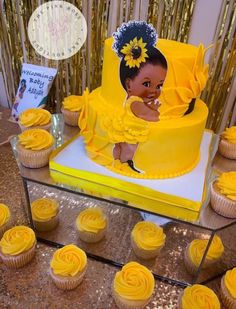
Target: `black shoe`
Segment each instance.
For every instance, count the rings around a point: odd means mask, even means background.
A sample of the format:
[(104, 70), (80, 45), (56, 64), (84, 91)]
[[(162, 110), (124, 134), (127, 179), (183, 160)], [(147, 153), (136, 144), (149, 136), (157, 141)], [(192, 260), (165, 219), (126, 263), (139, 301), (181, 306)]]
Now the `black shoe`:
[(139, 173), (141, 172), (135, 168), (134, 165), (133, 161), (131, 160), (127, 160), (127, 162), (130, 168), (136, 172)]

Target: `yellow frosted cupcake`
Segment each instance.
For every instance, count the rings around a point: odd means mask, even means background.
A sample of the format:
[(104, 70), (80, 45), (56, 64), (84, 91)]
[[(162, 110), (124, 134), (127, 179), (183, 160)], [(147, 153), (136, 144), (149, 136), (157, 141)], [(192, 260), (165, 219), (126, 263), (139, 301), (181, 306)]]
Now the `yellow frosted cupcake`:
[(136, 262), (130, 262), (122, 267), (122, 270), (116, 273), (113, 283), (112, 290), (113, 297), (118, 308), (121, 309), (142, 309), (150, 302), (154, 289), (155, 283), (153, 275), (146, 267)]
[(222, 173), (216, 181), (211, 184), (211, 195), (210, 200), (211, 206), (214, 210), (217, 213), (225, 217), (230, 218), (236, 218), (236, 172), (225, 172), (227, 173)]
[[(203, 256), (208, 243), (208, 239), (195, 239), (188, 245), (185, 251), (185, 257), (184, 257), (186, 269), (187, 269), (189, 273), (194, 274), (195, 274), (199, 266)], [(224, 247), (222, 242), (219, 236), (215, 235), (213, 239), (204, 261), (203, 268), (207, 268), (209, 267), (218, 261), (221, 257), (224, 251)]]
[(53, 149), (54, 140), (51, 134), (45, 130), (41, 129), (30, 129), (23, 132), (19, 135), (19, 140), (16, 147), (18, 155), (19, 160), (25, 167), (34, 168), (39, 168), (47, 165), (49, 161), (49, 157)]
[(42, 198), (36, 200), (32, 202), (31, 206), (33, 222), (36, 229), (36, 230), (45, 232), (53, 230), (58, 224), (59, 220), (59, 206), (57, 201), (53, 199), (46, 198)]
[(51, 113), (44, 109), (38, 108), (32, 108), (24, 111), (20, 114), (19, 119), (19, 124), (22, 131), (33, 128), (37, 128), (44, 129), (49, 131), (51, 127)]
[(215, 293), (209, 288), (205, 286), (197, 284), (195, 284), (184, 289), (183, 293), (180, 294), (178, 308), (181, 309), (219, 309), (221, 308), (219, 300)]
[(228, 128), (222, 133), (221, 138), (218, 149), (220, 154), (225, 157), (231, 159), (236, 159), (236, 126), (231, 126), (233, 127)]
[(2, 203), (0, 203), (0, 239), (4, 233), (10, 226), (10, 217), (11, 217), (9, 208), (8, 207), (8, 206)]
[(106, 233), (107, 229), (107, 218), (103, 212), (99, 207), (94, 207), (96, 208), (88, 208), (82, 211), (78, 216), (76, 220), (76, 224), (78, 231), (80, 239), (86, 242), (90, 243), (94, 243), (99, 241), (103, 239)]
[(228, 270), (221, 280), (221, 294), (222, 300), (224, 304), (227, 309), (232, 309), (236, 308), (236, 267), (231, 270)]
[(78, 122), (81, 108), (83, 104), (83, 96), (71, 95), (67, 97), (65, 97), (63, 102), (63, 106), (61, 110), (64, 117), (64, 119), (65, 123), (71, 126), (78, 126)]
[(131, 233), (131, 244), (134, 251), (137, 256), (143, 259), (150, 259), (156, 257), (159, 253), (162, 247), (164, 246), (165, 242), (166, 235), (163, 233), (163, 229), (155, 224), (151, 222), (145, 221), (141, 221), (143, 222), (138, 222), (134, 227)]
[(71, 290), (76, 288), (82, 281), (86, 271), (87, 261), (87, 257), (84, 251), (78, 247), (72, 244), (71, 244), (63, 247), (63, 248), (56, 250), (50, 263), (50, 274), (55, 284), (59, 289), (66, 290)]
[(0, 242), (0, 256), (3, 262), (7, 267), (12, 268), (18, 268), (22, 267), (27, 264), (31, 261), (35, 254), (36, 244), (36, 239), (34, 231), (30, 228), (26, 226), (15, 226), (5, 232)]

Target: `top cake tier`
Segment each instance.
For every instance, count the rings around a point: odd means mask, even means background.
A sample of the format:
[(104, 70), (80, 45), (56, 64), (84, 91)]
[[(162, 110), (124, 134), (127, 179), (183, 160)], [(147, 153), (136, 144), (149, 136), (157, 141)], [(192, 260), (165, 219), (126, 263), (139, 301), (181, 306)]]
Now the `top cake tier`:
[[(204, 88), (208, 77), (208, 65), (204, 64), (205, 49), (201, 44), (197, 47), (191, 45), (169, 40), (162, 39), (158, 39), (157, 47), (166, 58), (168, 67), (167, 74), (161, 93), (160, 100), (161, 104), (160, 111), (160, 119), (169, 119), (182, 117), (187, 110), (191, 101), (199, 96)], [(110, 38), (105, 41), (102, 77), (101, 95), (105, 101), (115, 107), (123, 107), (127, 94), (121, 84), (119, 74), (120, 59), (112, 48), (113, 38)]]

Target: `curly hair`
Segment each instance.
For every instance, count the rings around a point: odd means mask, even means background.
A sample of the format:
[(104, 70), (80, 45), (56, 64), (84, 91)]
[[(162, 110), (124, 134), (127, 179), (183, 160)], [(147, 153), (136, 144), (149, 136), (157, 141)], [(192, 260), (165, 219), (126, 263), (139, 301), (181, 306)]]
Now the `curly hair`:
[(114, 43), (112, 47), (119, 57), (124, 57), (124, 55), (121, 50), (128, 43), (137, 36), (137, 40), (138, 39), (142, 38), (144, 40), (142, 41), (146, 43), (146, 48), (149, 49), (149, 47), (154, 46), (156, 46), (155, 45), (157, 41), (157, 34), (155, 30), (151, 24), (148, 24), (144, 21), (130, 21), (126, 23), (123, 23), (117, 30), (117, 32), (113, 33)]
[[(112, 47), (113, 49), (121, 59), (119, 72), (120, 76), (120, 80), (123, 87), (127, 91), (125, 82), (127, 78), (134, 79), (138, 74), (141, 68), (147, 64), (150, 63), (154, 65), (159, 65), (166, 69), (167, 69), (167, 62), (163, 54), (155, 47), (157, 40), (157, 34), (155, 30), (152, 25), (147, 23), (143, 21), (130, 21), (127, 23), (123, 23), (119, 29), (113, 34), (114, 42)], [(129, 42), (135, 38), (135, 36), (138, 40), (142, 38), (142, 41), (147, 44), (145, 45), (147, 57), (144, 62), (140, 63), (140, 67), (128, 67), (124, 58), (125, 56), (122, 52), (122, 50), (125, 45), (131, 43)], [(133, 55), (134, 59), (137, 55)]]

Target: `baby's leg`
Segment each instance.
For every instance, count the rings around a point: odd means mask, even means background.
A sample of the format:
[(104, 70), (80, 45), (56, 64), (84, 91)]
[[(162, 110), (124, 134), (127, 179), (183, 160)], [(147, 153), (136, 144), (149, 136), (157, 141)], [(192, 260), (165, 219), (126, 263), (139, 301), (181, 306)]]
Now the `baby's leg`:
[(138, 145), (139, 144), (129, 144), (125, 142), (121, 142), (123, 143), (120, 143), (121, 152), (120, 153), (120, 161), (123, 163), (128, 162), (126, 161), (132, 160)]
[(120, 144), (122, 143), (119, 143), (115, 144), (113, 151), (113, 156), (116, 161), (117, 159), (120, 160), (121, 150), (121, 145)]

